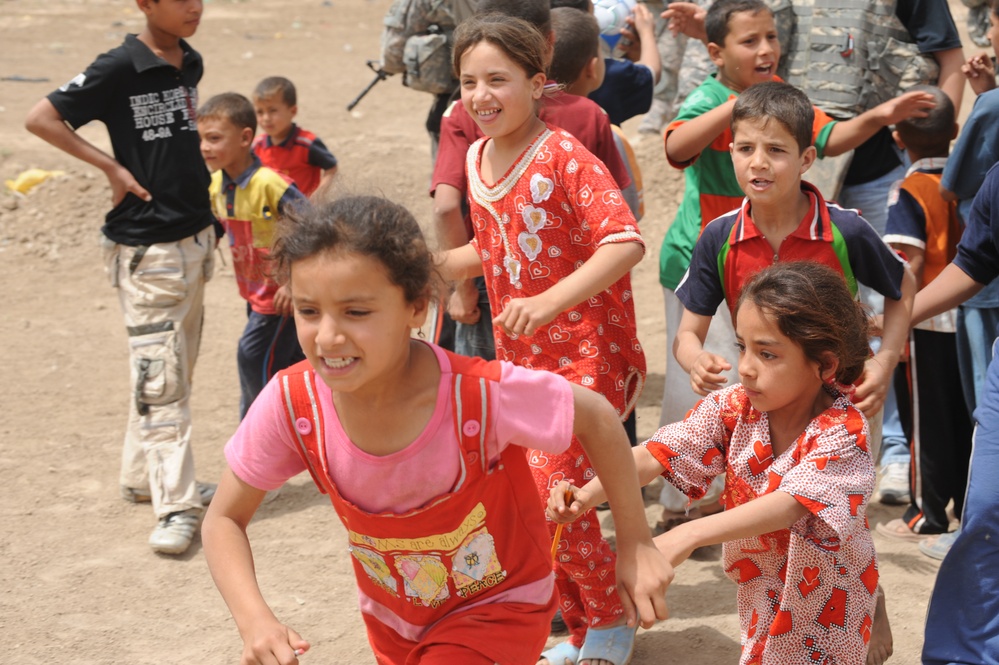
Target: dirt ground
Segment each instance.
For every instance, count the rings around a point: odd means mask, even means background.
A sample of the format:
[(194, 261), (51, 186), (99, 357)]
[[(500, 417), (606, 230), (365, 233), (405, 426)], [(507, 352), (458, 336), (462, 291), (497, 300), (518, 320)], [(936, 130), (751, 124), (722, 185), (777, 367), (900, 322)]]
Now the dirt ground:
[[(119, 458), (127, 405), (126, 340), (116, 297), (99, 266), (98, 231), (111, 194), (100, 173), (56, 151), (22, 129), (26, 112), (38, 99), (82, 70), (97, 54), (118, 45), (126, 33), (141, 30), (141, 15), (129, 0), (0, 0), (0, 180), (32, 167), (65, 171), (22, 197), (0, 191), (0, 280), (6, 292), (0, 327), (4, 369), (0, 389), (0, 520), (0, 661), (26, 663), (225, 663), (238, 661), (242, 641), (208, 574), (199, 541), (182, 557), (156, 556), (145, 543), (155, 522), (148, 507), (124, 503), (117, 493)], [(377, 56), (380, 22), (389, 0), (206, 0), (203, 22), (192, 42), (206, 60), (201, 99), (230, 89), (248, 94), (259, 79), (272, 74), (288, 75), (299, 87), (300, 123), (320, 135), (340, 160), (340, 178), (348, 191), (379, 192), (408, 206), (424, 223), (430, 220), (430, 151), (423, 124), (430, 96), (403, 88), (397, 77), (382, 83), (350, 114), (345, 105), (372, 79), (364, 60)], [(302, 663), (372, 663), (358, 611), (344, 533), (329, 506), (305, 474), (291, 481), (278, 500), (263, 506), (250, 529), (261, 586), (277, 614), (313, 643)], [(734, 585), (725, 578), (716, 549), (683, 565), (668, 593), (671, 619), (639, 635), (634, 663), (705, 665), (736, 661), (739, 650)], [(246, 316), (227, 260), (207, 287), (206, 329), (192, 397), (199, 479), (217, 481), (224, 464), (221, 448), (237, 424), (238, 395), (234, 350)], [(641, 336), (648, 355), (649, 380), (639, 408), (639, 434), (647, 437), (657, 428), (665, 359), (662, 301), (657, 280), (658, 248), (683, 188), (680, 176), (666, 165), (658, 138), (642, 137), (635, 146), (644, 171), (647, 212), (642, 228), (650, 251), (633, 276)], [(895, 664), (918, 663), (925, 612), (938, 565), (911, 545), (887, 541), (875, 532), (896, 646)], [(872, 505), (871, 525), (900, 515), (903, 509)], [(80, 130), (87, 139), (107, 148), (105, 129), (98, 124)], [(963, 32), (965, 9), (955, 0), (950, 4)], [(656, 506), (649, 504), (650, 525), (656, 521)]]

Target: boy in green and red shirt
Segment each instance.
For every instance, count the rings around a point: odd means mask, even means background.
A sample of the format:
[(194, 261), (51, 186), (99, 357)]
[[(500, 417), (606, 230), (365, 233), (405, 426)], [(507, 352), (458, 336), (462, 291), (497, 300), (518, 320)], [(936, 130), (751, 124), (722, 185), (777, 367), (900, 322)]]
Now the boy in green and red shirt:
[[(709, 8), (705, 21), (709, 53), (718, 70), (690, 95), (666, 133), (666, 155), (672, 166), (685, 169), (685, 193), (677, 214), (663, 242), (660, 254), (660, 281), (664, 288), (667, 317), (667, 343), (672, 349), (682, 309), (675, 292), (690, 263), (694, 245), (707, 222), (739, 206), (745, 195), (734, 173), (729, 149), (733, 139), (729, 127), (733, 106), (740, 93), (756, 83), (778, 80), (775, 73), (781, 55), (773, 14), (761, 0), (718, 0)], [(933, 105), (933, 96), (912, 91), (847, 121), (836, 121), (815, 107), (811, 138), (818, 157), (839, 155), (857, 146), (883, 127), (922, 112)], [(697, 399), (692, 390), (683, 395), (687, 382), (685, 375), (668, 355), (662, 423), (679, 420)], [(730, 330), (713, 345), (714, 349), (734, 348), (734, 335)]]

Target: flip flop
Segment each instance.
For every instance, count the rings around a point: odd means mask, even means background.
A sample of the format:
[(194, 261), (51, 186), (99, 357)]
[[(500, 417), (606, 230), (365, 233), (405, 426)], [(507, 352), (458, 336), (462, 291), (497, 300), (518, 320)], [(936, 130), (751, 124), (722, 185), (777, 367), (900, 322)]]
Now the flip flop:
[(617, 665), (627, 665), (633, 655), (635, 637), (638, 626), (636, 621), (636, 626), (630, 627), (625, 624), (606, 629), (588, 628), (583, 646), (580, 651), (578, 660), (605, 660)]
[(931, 536), (920, 541), (919, 548), (922, 553), (927, 556), (937, 560), (943, 560), (957, 538), (959, 531), (955, 531), (935, 536)]
[(565, 661), (569, 661), (572, 665), (576, 665), (581, 653), (580, 648), (573, 645), (570, 641), (566, 640), (547, 650), (542, 653), (538, 660), (546, 659), (550, 665), (565, 665)]
[(886, 523), (878, 523), (876, 527), (876, 532), (893, 539), (917, 543), (931, 534), (921, 534), (914, 532), (902, 518), (895, 518)]

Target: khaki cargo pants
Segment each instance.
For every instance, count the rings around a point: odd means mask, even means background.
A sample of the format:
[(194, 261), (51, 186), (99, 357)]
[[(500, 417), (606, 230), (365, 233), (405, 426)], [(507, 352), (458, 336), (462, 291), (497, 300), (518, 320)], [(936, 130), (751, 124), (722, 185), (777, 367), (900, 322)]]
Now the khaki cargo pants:
[(138, 490), (149, 490), (155, 514), (159, 519), (170, 513), (203, 506), (196, 487), (193, 455), (190, 444), (191, 422), (189, 403), (192, 375), (199, 348), (202, 328), (204, 287), (212, 272), (216, 234), (210, 226), (196, 234), (177, 242), (135, 247), (117, 244), (104, 237), (102, 247), (106, 271), (113, 287), (117, 288), (128, 334), (130, 361), (130, 407), (122, 457), (120, 484)]

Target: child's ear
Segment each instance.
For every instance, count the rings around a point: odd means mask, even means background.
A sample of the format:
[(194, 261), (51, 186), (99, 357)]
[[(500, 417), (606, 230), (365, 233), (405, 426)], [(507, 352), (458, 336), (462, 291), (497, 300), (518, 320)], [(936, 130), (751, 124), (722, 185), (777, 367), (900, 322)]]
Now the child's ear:
[(136, 5), (143, 13), (148, 15), (151, 10), (150, 3), (151, 5), (152, 0), (136, 0)]
[(414, 308), (413, 313), (409, 322), (410, 329), (420, 329), (426, 323), (429, 312), (430, 293), (419, 296), (410, 305)]
[(956, 121), (953, 128), (952, 134), (950, 138), (952, 140), (956, 139), (959, 133), (959, 125)]
[(599, 54), (589, 61), (584, 69), (583, 75), (589, 80), (595, 80), (597, 77), (599, 61)]
[(818, 365), (819, 375), (824, 384), (834, 380), (839, 367), (839, 360), (837, 356), (829, 351), (822, 353), (822, 360)]
[(544, 87), (547, 81), (547, 76), (544, 72), (539, 72), (532, 77), (530, 83), (531, 83), (532, 97), (536, 100), (540, 100), (544, 92)]
[(707, 49), (709, 57), (716, 67), (720, 68), (724, 65), (724, 60), (722, 57), (723, 46), (718, 45), (713, 42), (709, 42), (707, 45)]
[[(902, 150), (906, 150), (906, 147), (898, 131), (894, 129), (891, 134), (894, 141), (898, 147)], [(955, 137), (957, 130), (957, 126), (955, 122)]]
[(248, 145), (252, 144), (254, 136), (254, 130), (249, 127), (244, 127), (241, 131), (240, 137), (240, 141), (241, 145)]
[(290, 113), (293, 118), (297, 115), (297, 105), (291, 105), (289, 109)]
[(817, 152), (815, 146), (807, 146), (801, 155), (801, 160), (802, 162), (800, 174), (803, 175), (814, 163), (817, 158)]

